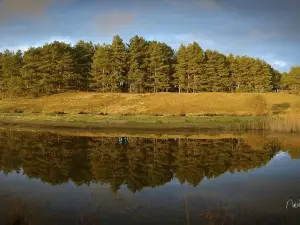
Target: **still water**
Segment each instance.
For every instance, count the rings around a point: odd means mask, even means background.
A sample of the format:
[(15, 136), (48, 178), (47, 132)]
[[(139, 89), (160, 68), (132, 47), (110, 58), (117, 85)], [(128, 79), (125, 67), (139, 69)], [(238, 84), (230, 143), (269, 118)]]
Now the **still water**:
[(300, 137), (289, 135), (278, 135), (247, 134), (237, 137), (218, 138), (219, 136), (188, 138), (108, 137), (73, 136), (39, 131), (19, 131), (1, 129), (0, 137), (0, 224), (153, 224), (208, 224), (212, 225), (243, 224), (300, 224), (300, 172)]

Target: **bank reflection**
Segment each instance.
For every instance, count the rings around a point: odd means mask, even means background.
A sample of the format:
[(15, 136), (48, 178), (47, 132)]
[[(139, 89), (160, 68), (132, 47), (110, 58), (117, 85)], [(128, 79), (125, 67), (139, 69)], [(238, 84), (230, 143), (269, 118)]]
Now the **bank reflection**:
[(59, 185), (70, 181), (79, 186), (84, 184), (88, 185), (92, 183), (109, 184), (112, 191), (117, 192), (123, 184), (132, 192), (140, 191), (147, 187), (157, 187), (165, 184), (176, 178), (181, 183), (185, 183), (195, 186), (201, 185), (201, 181), (205, 178), (209, 179), (218, 177), (226, 172), (246, 171), (266, 165), (280, 149), (280, 143), (274, 139), (268, 139), (261, 142), (259, 147), (253, 148), (246, 140), (234, 138), (218, 139), (152, 139), (133, 137), (104, 137), (100, 138), (64, 136), (46, 132), (27, 132), (8, 130), (0, 131), (0, 167), (2, 172), (6, 174), (13, 172), (22, 173), (29, 178), (35, 178), (52, 185)]

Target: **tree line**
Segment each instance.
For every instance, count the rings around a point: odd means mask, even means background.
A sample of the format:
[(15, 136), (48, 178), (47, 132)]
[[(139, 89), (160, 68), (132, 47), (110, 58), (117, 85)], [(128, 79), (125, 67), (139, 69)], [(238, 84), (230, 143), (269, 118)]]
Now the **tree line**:
[(128, 92), (133, 93), (180, 92), (196, 93), (201, 92), (269, 92), (281, 88), (285, 90), (294, 90), (299, 88), (300, 82), (300, 67), (293, 67), (289, 73), (282, 74), (266, 62), (262, 60), (244, 56), (225, 55), (217, 51), (208, 50), (204, 51), (197, 42), (185, 45), (181, 44), (177, 52), (165, 43), (157, 41), (148, 41), (137, 35), (131, 38), (128, 44), (124, 43), (120, 36), (115, 35), (111, 44), (95, 44), (91, 42), (79, 41), (74, 45), (56, 41), (37, 47), (31, 47), (26, 52), (6, 50), (0, 54), (0, 90), (2, 97), (22, 96), (27, 95), (38, 97), (42, 95), (70, 91)]
[(254, 150), (245, 140), (232, 138), (224, 139), (157, 139), (130, 137), (83, 137), (63, 136), (46, 132), (31, 132), (4, 130), (0, 132), (0, 169), (5, 175), (13, 172), (22, 173), (28, 177), (41, 180), (52, 185), (58, 185), (71, 181), (79, 186), (85, 184), (97, 183), (110, 185), (112, 191), (117, 192), (123, 184), (132, 192), (140, 191), (147, 187), (157, 187), (165, 184), (176, 178), (181, 184), (185, 183), (195, 186), (200, 185), (204, 178), (208, 179), (217, 177), (227, 172), (246, 171), (266, 165), (281, 148), (279, 144), (271, 140), (267, 140), (261, 144), (261, 148)]

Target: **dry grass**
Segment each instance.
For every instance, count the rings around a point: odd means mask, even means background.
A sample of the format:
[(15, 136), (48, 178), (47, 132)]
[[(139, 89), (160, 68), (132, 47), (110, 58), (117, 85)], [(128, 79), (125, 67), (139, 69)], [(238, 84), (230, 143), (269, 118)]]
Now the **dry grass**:
[(273, 132), (300, 132), (300, 114), (298, 113), (290, 113), (286, 115), (275, 116), (268, 119), (268, 129)]
[[(46, 113), (61, 112), (76, 114), (80, 112), (93, 113), (107, 113), (111, 115), (120, 115), (124, 114), (141, 115), (178, 115), (182, 114), (191, 115), (252, 115), (261, 114), (256, 112), (248, 101), (257, 98), (258, 94), (246, 93), (199, 93), (195, 94), (189, 93), (167, 93), (147, 94), (91, 93), (81, 92), (79, 93), (72, 92), (43, 97), (35, 99), (27, 99), (21, 98), (0, 100), (0, 112), (7, 112), (11, 113), (17, 110), (22, 110), (27, 113), (38, 112)], [(280, 114), (294, 110), (300, 110), (300, 96), (297, 96), (284, 93), (266, 93), (260, 95), (266, 104), (264, 112)]]
[(256, 94), (256, 95), (249, 96), (246, 100), (247, 105), (249, 109), (249, 113), (250, 111), (252, 115), (258, 116), (263, 115), (267, 115), (269, 110), (268, 110), (267, 106), (267, 101), (265, 97), (260, 94)]

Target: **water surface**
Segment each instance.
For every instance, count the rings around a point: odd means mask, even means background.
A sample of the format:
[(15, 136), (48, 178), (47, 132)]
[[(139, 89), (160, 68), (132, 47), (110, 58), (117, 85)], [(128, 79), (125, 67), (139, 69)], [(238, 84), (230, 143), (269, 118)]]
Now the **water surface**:
[(176, 138), (171, 139), (128, 137), (96, 137), (66, 136), (48, 132), (0, 130), (0, 223), (26, 220), (28, 224), (228, 224), (300, 224), (300, 208), (293, 208), (290, 203), (286, 209), (288, 200), (296, 202), (300, 195), (300, 156), (297, 146), (297, 137), (291, 138), (257, 135), (246, 135), (242, 137), (222, 138), (215, 137), (202, 139)]

